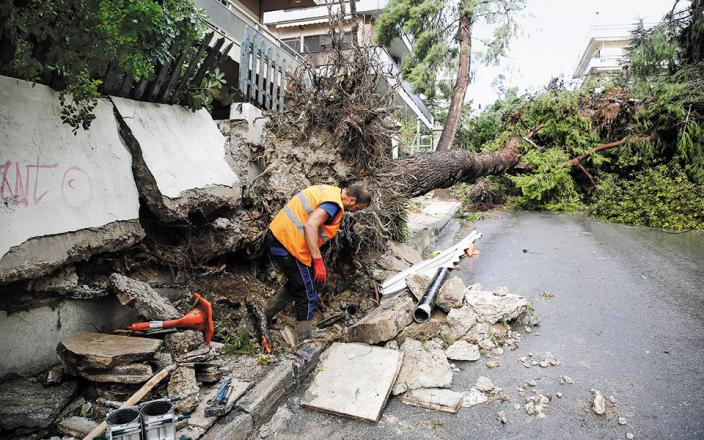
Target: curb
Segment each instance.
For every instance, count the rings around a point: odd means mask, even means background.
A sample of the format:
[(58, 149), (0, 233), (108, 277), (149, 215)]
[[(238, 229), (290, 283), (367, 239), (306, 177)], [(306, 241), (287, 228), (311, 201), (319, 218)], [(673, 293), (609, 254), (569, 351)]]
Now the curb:
[(269, 420), (279, 407), (306, 379), (315, 368), (322, 352), (328, 347), (329, 343), (325, 343), (308, 343), (299, 348), (294, 355), (294, 360), (287, 360), (283, 361), (268, 372), (264, 378), (239, 399), (235, 404), (235, 409), (219, 420), (203, 435), (202, 440), (247, 440), (261, 426)]

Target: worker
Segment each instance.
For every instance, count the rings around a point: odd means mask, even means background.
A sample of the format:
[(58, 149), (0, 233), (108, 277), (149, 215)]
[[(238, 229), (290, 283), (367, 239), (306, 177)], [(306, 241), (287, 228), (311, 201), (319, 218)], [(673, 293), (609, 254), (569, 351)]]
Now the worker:
[(329, 185), (316, 185), (307, 188), (295, 195), (274, 218), (267, 233), (266, 244), (272, 260), (282, 271), (287, 278), (286, 282), (267, 303), (264, 312), (269, 322), (273, 321), (274, 316), (293, 301), (296, 318), (296, 336), (299, 342), (311, 336), (313, 315), (318, 298), (314, 284), (323, 285), (327, 279), (327, 271), (319, 248), (325, 244), (336, 235), (340, 227), (341, 220), (345, 212), (356, 212), (370, 205), (372, 197), (368, 189), (362, 185), (352, 185), (342, 189)]

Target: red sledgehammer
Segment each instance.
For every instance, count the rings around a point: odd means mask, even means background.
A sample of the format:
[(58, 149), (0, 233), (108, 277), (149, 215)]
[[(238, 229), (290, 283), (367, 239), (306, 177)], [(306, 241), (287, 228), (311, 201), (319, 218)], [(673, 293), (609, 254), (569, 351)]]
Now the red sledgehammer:
[(212, 337), (214, 333), (214, 326), (212, 318), (212, 305), (196, 292), (191, 292), (194, 298), (198, 301), (197, 305), (182, 317), (178, 319), (163, 321), (154, 321), (129, 324), (128, 329), (134, 331), (144, 331), (155, 328), (187, 328), (202, 331), (204, 339), (207, 345), (210, 345)]

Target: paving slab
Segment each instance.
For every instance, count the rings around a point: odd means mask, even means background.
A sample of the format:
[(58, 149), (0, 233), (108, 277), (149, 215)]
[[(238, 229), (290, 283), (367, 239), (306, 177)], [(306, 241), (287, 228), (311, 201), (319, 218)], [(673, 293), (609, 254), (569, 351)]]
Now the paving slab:
[(161, 346), (162, 340), (155, 339), (88, 332), (77, 332), (61, 341), (56, 350), (62, 358), (72, 365), (83, 368), (92, 368), (107, 369), (116, 366), (152, 358), (157, 350)]
[(356, 343), (334, 343), (321, 357), (319, 371), (301, 400), (301, 405), (307, 408), (348, 417), (373, 421), (378, 421), (400, 370), (404, 354), (396, 350)]

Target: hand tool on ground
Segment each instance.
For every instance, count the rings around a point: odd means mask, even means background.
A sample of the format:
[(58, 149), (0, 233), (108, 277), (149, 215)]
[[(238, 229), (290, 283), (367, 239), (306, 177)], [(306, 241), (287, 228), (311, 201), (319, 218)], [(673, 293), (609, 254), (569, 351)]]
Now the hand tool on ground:
[(128, 326), (128, 329), (134, 331), (146, 331), (150, 329), (171, 328), (188, 328), (198, 330), (203, 332), (204, 339), (207, 345), (210, 345), (212, 337), (214, 333), (214, 325), (212, 317), (212, 305), (196, 292), (192, 292), (193, 297), (197, 300), (196, 306), (179, 319), (163, 321), (155, 321), (135, 323)]
[(231, 382), (231, 378), (227, 377), (220, 380), (217, 391), (214, 397), (206, 402), (208, 405), (205, 410), (205, 414), (207, 417), (222, 416), (227, 412), (228, 401), (231, 395), (233, 387)]

